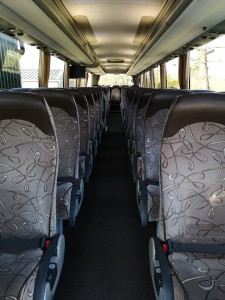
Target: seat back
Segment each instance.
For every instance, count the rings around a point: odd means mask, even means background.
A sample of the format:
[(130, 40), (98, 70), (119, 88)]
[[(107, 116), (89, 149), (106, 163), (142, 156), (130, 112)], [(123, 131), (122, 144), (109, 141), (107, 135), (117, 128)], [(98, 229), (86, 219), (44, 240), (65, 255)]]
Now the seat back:
[(89, 113), (88, 106), (86, 98), (83, 93), (81, 93), (75, 90), (69, 90), (70, 92), (73, 96), (76, 104), (78, 115), (79, 124), (80, 130), (80, 155), (87, 155), (89, 152), (89, 148), (88, 150), (89, 145), (90, 129)]
[(141, 153), (144, 145), (144, 122), (146, 110), (148, 103), (152, 95), (153, 92), (154, 94), (154, 90), (143, 90), (139, 99), (136, 110), (136, 129), (134, 138), (136, 146), (136, 151), (137, 153)]
[(100, 130), (101, 116), (101, 108), (100, 99), (98, 94), (97, 89), (93, 88), (89, 89), (91, 90), (94, 100), (95, 106), (96, 122), (95, 127), (96, 127), (96, 131), (99, 131)]
[(135, 93), (132, 101), (131, 116), (131, 137), (133, 141), (135, 140), (136, 130), (136, 121), (137, 111), (138, 103), (142, 93), (148, 91), (154, 91), (157, 89), (152, 89), (146, 88), (140, 89), (140, 88), (136, 90), (135, 89)]
[(32, 92), (43, 96), (47, 102), (51, 110), (55, 124), (56, 128), (58, 142), (59, 148), (59, 162), (58, 181), (68, 179), (67, 181), (71, 181), (79, 178), (79, 164), (80, 142), (80, 131), (78, 121), (78, 117), (77, 108), (74, 100), (71, 94), (63, 90), (46, 89), (40, 88), (42, 89), (33, 89)]
[(110, 107), (110, 88), (109, 86), (105, 86), (101, 88), (103, 89), (102, 90), (104, 94), (104, 98), (106, 110), (106, 114), (108, 114)]
[[(90, 120), (90, 139), (93, 140), (95, 135), (95, 129), (96, 119), (95, 108), (95, 104), (93, 96), (91, 91), (85, 88), (86, 89), (81, 89), (81, 90), (83, 93), (85, 95), (88, 107)], [(79, 91), (80, 89), (76, 90)]]
[(131, 103), (133, 99), (133, 94), (138, 90), (142, 90), (142, 88), (134, 87), (130, 87), (132, 88), (127, 89), (127, 91), (125, 95), (124, 102), (124, 113), (125, 121), (127, 124), (128, 127), (129, 125), (128, 126), (129, 121), (129, 115)]
[(162, 137), (162, 133), (167, 115), (169, 109), (176, 98), (180, 95), (188, 92), (189, 91), (175, 90), (170, 90), (166, 91), (160, 91), (153, 93), (148, 104), (146, 111), (144, 123), (144, 137), (143, 158), (145, 169), (144, 171), (145, 175), (145, 179), (149, 180), (158, 181), (159, 179), (159, 166), (160, 150)]
[(1, 92), (0, 97), (0, 199), (0, 239), (29, 239), (38, 238), (44, 236), (50, 237), (56, 234), (56, 182), (58, 166), (58, 151), (57, 140), (53, 121), (50, 110), (43, 97), (31, 93), (11, 92)]
[(225, 163), (224, 149), (225, 141), (225, 95), (221, 94), (216, 94), (202, 93), (200, 94), (191, 94), (179, 96), (169, 111), (168, 117), (163, 134), (163, 139), (161, 153), (161, 205), (159, 231), (159, 235), (162, 240), (168, 239), (185, 243), (204, 244), (221, 244), (225, 243), (225, 195), (224, 191)]

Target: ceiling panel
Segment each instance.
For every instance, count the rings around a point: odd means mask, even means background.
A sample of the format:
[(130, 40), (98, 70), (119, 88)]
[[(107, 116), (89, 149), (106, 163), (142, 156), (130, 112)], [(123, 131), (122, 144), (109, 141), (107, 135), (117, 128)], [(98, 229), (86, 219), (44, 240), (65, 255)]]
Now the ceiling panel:
[[(141, 0), (137, 1), (133, 0), (116, 0), (112, 1), (106, 0), (62, 0), (63, 3), (72, 17), (75, 19), (80, 18), (76, 16), (85, 16), (93, 32), (94, 40), (87, 36), (87, 39), (100, 60), (103, 67), (108, 68), (108, 59), (113, 58), (117, 58), (124, 59), (129, 65), (139, 46), (143, 40), (148, 29), (152, 24), (158, 15), (165, 1), (166, 0)], [(126, 68), (124, 66), (121, 71), (126, 72)], [(141, 26), (143, 22), (145, 26)], [(113, 63), (112, 64), (112, 68), (114, 68)]]

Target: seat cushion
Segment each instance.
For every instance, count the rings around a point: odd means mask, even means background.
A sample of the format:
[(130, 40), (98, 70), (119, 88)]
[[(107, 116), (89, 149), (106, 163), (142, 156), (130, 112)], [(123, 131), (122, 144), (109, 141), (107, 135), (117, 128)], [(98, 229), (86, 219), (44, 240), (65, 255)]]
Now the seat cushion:
[[(197, 300), (201, 299), (214, 300), (220, 300), (225, 299), (225, 254), (214, 254), (192, 253), (174, 253), (168, 257), (171, 265), (172, 265), (174, 290), (177, 299), (186, 299)], [(177, 296), (177, 293), (182, 293), (182, 295)], [(183, 287), (182, 291), (180, 283), (181, 283)]]
[(0, 253), (0, 280), (1, 284), (0, 293), (0, 299), (3, 300), (9, 299), (18, 300), (26, 300), (33, 299), (33, 295), (35, 284), (35, 280), (38, 268), (39, 262), (42, 256), (43, 251), (39, 249), (33, 250), (25, 250), (17, 252), (12, 253)]

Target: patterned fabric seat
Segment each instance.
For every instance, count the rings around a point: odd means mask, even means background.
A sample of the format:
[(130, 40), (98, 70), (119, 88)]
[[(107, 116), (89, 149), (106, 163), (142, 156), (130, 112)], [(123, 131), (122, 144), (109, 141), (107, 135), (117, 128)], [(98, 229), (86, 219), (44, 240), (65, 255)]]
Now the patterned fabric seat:
[(62, 90), (46, 89), (40, 88), (42, 89), (32, 90), (32, 92), (42, 95), (46, 100), (51, 110), (56, 128), (59, 150), (59, 164), (57, 192), (57, 218), (60, 220), (69, 220), (71, 226), (75, 226), (76, 217), (82, 203), (82, 196), (79, 188), (82, 187), (81, 179), (79, 173), (79, 164), (80, 142), (80, 135), (76, 105), (73, 98), (70, 93)]
[(130, 141), (132, 127), (131, 122), (132, 118), (133, 102), (136, 97), (136, 92), (143, 91), (143, 89), (141, 88), (131, 88), (131, 89), (128, 94), (129, 96), (126, 100), (126, 108), (125, 112), (126, 120), (126, 129), (125, 133), (127, 145), (129, 150), (129, 139)]
[(134, 155), (137, 159), (133, 162), (136, 163), (137, 161), (137, 179), (141, 179), (143, 177), (142, 170), (142, 159), (141, 154), (143, 150), (144, 142), (144, 121), (147, 105), (152, 93), (151, 91), (147, 91), (143, 93), (139, 99), (136, 111), (136, 127), (134, 139), (135, 146), (134, 147)]
[(90, 124), (90, 136), (89, 138), (90, 142), (90, 146), (89, 148), (91, 152), (91, 158), (92, 160), (91, 169), (92, 171), (93, 158), (95, 157), (95, 153), (97, 152), (98, 143), (97, 138), (96, 119), (97, 119), (95, 108), (95, 103), (93, 95), (90, 89), (85, 88), (83, 89), (78, 89), (77, 91), (81, 90), (86, 98), (87, 103), (89, 112)]
[(127, 132), (128, 122), (129, 116), (128, 118), (129, 112), (129, 107), (133, 92), (136, 90), (140, 89), (141, 88), (131, 87), (125, 89), (125, 93), (121, 95), (123, 95), (123, 103), (122, 101), (123, 109), (123, 120), (125, 133)]
[[(177, 96), (187, 92), (188, 91), (175, 90), (161, 91), (159, 90), (153, 94), (148, 104), (145, 117), (144, 126), (144, 152), (142, 153), (143, 169), (144, 179), (148, 193), (148, 204), (141, 207), (146, 207), (148, 211), (142, 212), (142, 216), (146, 219), (142, 222), (147, 224), (147, 218), (150, 222), (158, 220), (159, 214), (159, 164), (161, 143), (162, 137), (162, 133), (167, 115), (169, 109), (172, 104), (177, 97)], [(140, 200), (144, 200), (143, 196)]]
[[(91, 91), (93, 96), (95, 105), (96, 121), (95, 127), (96, 133), (97, 147), (98, 149), (101, 139), (101, 102), (99, 93), (97, 88), (90, 88), (89, 90)], [(97, 155), (97, 150), (96, 153)]]
[(90, 130), (90, 122), (89, 109), (88, 105), (87, 100), (83, 92), (75, 89), (72, 89), (68, 90), (72, 95), (76, 104), (77, 109), (79, 126), (80, 132), (80, 155), (79, 159), (80, 163), (81, 177), (85, 180), (83, 181), (88, 182), (92, 166), (92, 159), (91, 155), (92, 151), (91, 147)]
[[(224, 155), (225, 139), (225, 123), (224, 119), (225, 109), (225, 94), (203, 93), (201, 94), (191, 94), (178, 97), (175, 103), (169, 112), (167, 122), (163, 134), (163, 139), (161, 155), (161, 188), (160, 219), (158, 231), (158, 237), (160, 241), (166, 242), (169, 250), (168, 257), (162, 255), (161, 262), (166, 258), (167, 262), (161, 266), (162, 282), (171, 281), (169, 287), (165, 290), (161, 287), (164, 295), (170, 295), (168, 299), (198, 299), (221, 300), (225, 298), (225, 218), (224, 180), (225, 174), (225, 159)], [(153, 282), (155, 278), (156, 262), (152, 255), (156, 248), (158, 253), (163, 252), (157, 245), (157, 239), (150, 239), (150, 263)], [(170, 269), (171, 279), (165, 277), (166, 269)], [(155, 287), (156, 295), (158, 289)]]
[[(56, 181), (58, 169), (58, 148), (54, 124), (50, 110), (43, 97), (31, 93), (11, 92), (2, 92), (0, 96), (0, 299), (52, 299), (61, 272), (64, 254), (64, 235), (56, 235)], [(54, 275), (52, 279), (47, 279), (51, 263)], [(49, 239), (50, 246), (45, 248), (45, 239)]]
[(101, 134), (103, 134), (105, 132), (106, 128), (106, 104), (104, 94), (102, 90), (98, 88), (98, 93), (100, 101), (100, 108), (101, 106), (100, 115), (100, 122)]
[(124, 85), (121, 89), (121, 95), (120, 108), (122, 120), (124, 127), (125, 125), (125, 103), (127, 95), (127, 94), (129, 87), (125, 86)]
[(134, 103), (138, 103), (139, 102), (135, 100), (137, 99), (139, 100), (141, 93), (142, 90), (143, 92), (143, 89), (137, 89), (132, 92), (130, 99), (128, 103), (128, 116), (127, 123), (126, 138), (127, 140), (128, 152), (130, 160), (132, 159), (132, 154), (133, 136), (133, 128), (132, 124), (133, 118), (133, 114), (136, 114), (136, 111), (137, 105), (134, 105)]
[(104, 99), (106, 107), (106, 114), (108, 114), (110, 109), (110, 87), (102, 87), (102, 90), (104, 94)]
[(130, 120), (130, 126), (131, 130), (130, 131), (130, 138), (129, 136), (130, 142), (130, 148), (131, 166), (133, 178), (133, 182), (136, 183), (137, 179), (137, 163), (139, 162), (140, 165), (142, 165), (142, 157), (138, 156), (140, 155), (137, 156), (136, 145), (136, 132), (137, 122), (139, 123), (140, 120), (137, 121), (137, 111), (139, 100), (140, 99), (142, 94), (147, 91), (148, 92), (154, 89), (142, 89), (144, 88), (135, 90), (133, 99), (132, 104)]

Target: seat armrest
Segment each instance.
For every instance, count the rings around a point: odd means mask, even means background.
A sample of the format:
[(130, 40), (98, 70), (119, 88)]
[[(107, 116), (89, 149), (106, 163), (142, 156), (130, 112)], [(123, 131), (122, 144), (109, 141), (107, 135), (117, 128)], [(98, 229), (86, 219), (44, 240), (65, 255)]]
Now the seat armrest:
[(53, 256), (57, 256), (57, 249), (61, 235), (57, 234), (52, 239), (49, 246), (45, 251), (40, 262), (39, 267), (37, 272), (37, 276), (35, 282), (35, 287), (34, 291), (33, 300), (37, 300), (44, 299), (45, 297), (45, 290), (46, 284), (49, 268), (50, 263)]
[(161, 277), (163, 289), (164, 300), (174, 300), (174, 295), (172, 277), (171, 272), (169, 264), (168, 259), (163, 249), (162, 245), (160, 241), (157, 237), (152, 237), (150, 238), (154, 240), (155, 249), (155, 253), (157, 258), (159, 262), (159, 267), (161, 271)]

